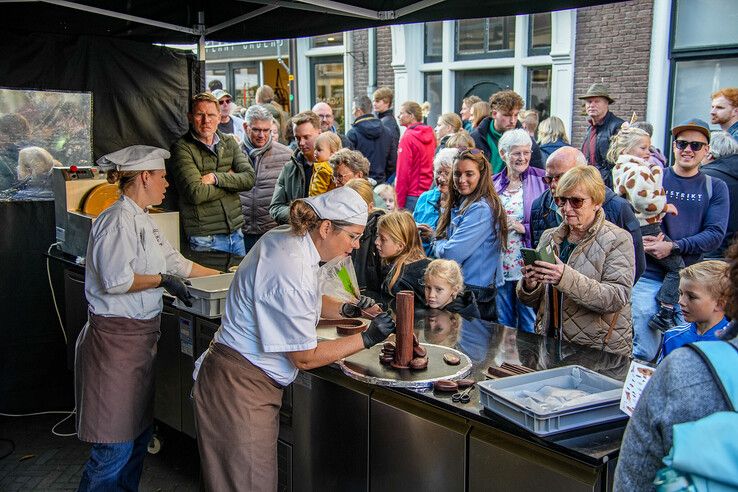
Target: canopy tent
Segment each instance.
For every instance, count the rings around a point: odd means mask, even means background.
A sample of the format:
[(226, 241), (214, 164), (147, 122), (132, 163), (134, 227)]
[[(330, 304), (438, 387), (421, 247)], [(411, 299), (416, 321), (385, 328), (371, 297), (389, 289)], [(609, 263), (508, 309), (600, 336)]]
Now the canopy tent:
[(387, 25), (444, 20), (503, 16), (541, 12), (612, 3), (613, 0), (346, 0), (219, 0), (215, 3), (199, 0), (91, 0), (74, 2), (65, 0), (1, 0), (5, 26), (19, 32), (104, 36), (159, 43), (191, 43), (206, 40), (234, 42), (292, 38)]

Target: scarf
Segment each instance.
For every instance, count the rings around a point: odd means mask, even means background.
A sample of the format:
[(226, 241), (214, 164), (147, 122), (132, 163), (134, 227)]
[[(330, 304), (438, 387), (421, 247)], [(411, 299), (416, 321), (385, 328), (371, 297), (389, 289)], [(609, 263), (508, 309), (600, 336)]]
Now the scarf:
[(494, 126), (494, 120), (490, 120), (489, 133), (485, 136), (490, 149), (490, 156), (489, 160), (492, 167), (492, 175), (496, 174), (502, 171), (505, 167), (505, 163), (499, 154), (499, 150), (497, 144), (502, 135), (501, 133), (497, 132)]
[(270, 150), (272, 145), (272, 141), (271, 136), (264, 146), (260, 148), (256, 148), (250, 140), (248, 134), (246, 134), (243, 144), (244, 149), (254, 164), (255, 164), (258, 159), (269, 150)]

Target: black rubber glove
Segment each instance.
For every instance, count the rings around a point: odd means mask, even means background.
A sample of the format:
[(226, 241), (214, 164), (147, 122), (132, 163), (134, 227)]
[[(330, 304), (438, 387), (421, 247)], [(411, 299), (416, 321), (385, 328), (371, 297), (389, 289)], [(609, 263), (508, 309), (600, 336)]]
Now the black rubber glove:
[(187, 288), (187, 285), (191, 285), (190, 281), (174, 275), (166, 274), (160, 274), (161, 280), (158, 287), (162, 287), (170, 294), (175, 296), (188, 307), (192, 307), (192, 297)]
[(395, 322), (388, 313), (384, 312), (373, 319), (368, 328), (363, 332), (361, 334), (365, 348), (369, 348), (385, 340), (389, 335), (395, 331), (396, 327)]
[(354, 306), (353, 304), (345, 303), (341, 305), (340, 313), (343, 317), (350, 318), (360, 317), (362, 314), (362, 310), (370, 307), (376, 304), (375, 300), (369, 297), (361, 295), (358, 302)]

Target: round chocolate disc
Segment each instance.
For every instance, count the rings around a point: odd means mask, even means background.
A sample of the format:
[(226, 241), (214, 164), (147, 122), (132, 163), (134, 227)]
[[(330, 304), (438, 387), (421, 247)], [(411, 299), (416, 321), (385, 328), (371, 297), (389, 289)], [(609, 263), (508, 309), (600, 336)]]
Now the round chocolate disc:
[(426, 369), (428, 365), (428, 358), (426, 357), (417, 357), (413, 359), (412, 359), (410, 363), (410, 368), (414, 370), (419, 370)]
[(426, 357), (427, 355), (427, 350), (423, 347), (419, 345), (414, 347), (413, 348), (413, 352), (415, 357)]
[(443, 355), (443, 359), (446, 364), (451, 365), (459, 365), (460, 363), (460, 358), (456, 355), (452, 353), (448, 352)]
[(383, 349), (386, 350), (390, 350), (394, 351), (396, 347), (395, 343), (390, 341), (391, 342), (385, 342), (383, 345)]

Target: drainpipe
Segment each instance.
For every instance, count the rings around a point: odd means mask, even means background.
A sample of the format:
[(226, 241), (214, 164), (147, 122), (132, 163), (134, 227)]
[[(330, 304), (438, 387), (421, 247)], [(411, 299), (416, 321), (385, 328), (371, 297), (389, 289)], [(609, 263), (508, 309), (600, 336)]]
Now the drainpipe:
[(377, 37), (376, 28), (370, 28), (368, 31), (368, 45), (367, 49), (368, 53), (368, 62), (367, 95), (371, 98), (373, 93), (377, 88)]

